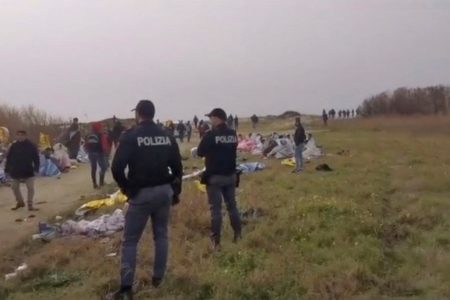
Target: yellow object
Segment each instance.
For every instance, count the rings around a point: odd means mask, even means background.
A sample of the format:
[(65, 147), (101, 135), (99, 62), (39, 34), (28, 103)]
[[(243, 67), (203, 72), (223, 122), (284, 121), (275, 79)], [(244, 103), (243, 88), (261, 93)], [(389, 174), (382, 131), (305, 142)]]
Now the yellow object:
[(199, 180), (195, 180), (194, 182), (198, 190), (204, 193), (206, 193), (206, 185), (202, 184), (201, 183)]
[(293, 158), (287, 158), (289, 159), (285, 159), (281, 161), (281, 164), (285, 166), (295, 167), (296, 166), (295, 159)]
[(39, 144), (39, 149), (42, 150), (46, 149), (47, 148), (51, 148), (50, 137), (49, 135), (42, 133), (40, 133)]
[(9, 140), (9, 130), (5, 127), (0, 127), (0, 143), (5, 144), (7, 144)]
[(111, 195), (107, 198), (96, 200), (90, 201), (84, 204), (79, 208), (77, 210), (75, 213), (78, 215), (83, 215), (87, 212), (91, 210), (98, 209), (103, 207), (107, 207), (125, 203), (127, 200), (127, 196), (122, 193), (118, 190), (117, 192)]

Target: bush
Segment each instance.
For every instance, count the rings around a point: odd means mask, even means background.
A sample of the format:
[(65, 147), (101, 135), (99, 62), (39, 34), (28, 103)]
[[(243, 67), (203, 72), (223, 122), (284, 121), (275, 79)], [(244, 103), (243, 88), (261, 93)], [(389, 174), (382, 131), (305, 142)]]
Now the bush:
[(444, 86), (434, 86), (423, 88), (398, 88), (392, 93), (385, 92), (371, 97), (365, 100), (358, 110), (364, 116), (370, 116), (392, 114), (404, 115), (423, 114), (440, 114), (438, 113), (448, 114), (448, 109), (450, 98), (450, 86)]

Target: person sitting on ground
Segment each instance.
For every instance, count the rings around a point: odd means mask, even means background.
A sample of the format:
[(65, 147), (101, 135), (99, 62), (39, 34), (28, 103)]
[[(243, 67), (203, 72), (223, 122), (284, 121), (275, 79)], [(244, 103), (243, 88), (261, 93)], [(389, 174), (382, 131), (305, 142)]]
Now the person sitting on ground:
[(269, 157), (274, 157), (277, 159), (288, 158), (293, 156), (294, 154), (294, 149), (291, 141), (284, 136), (285, 135), (280, 135), (280, 136), (277, 142), (277, 146), (273, 148), (271, 152), (266, 156)]
[(11, 185), (16, 201), (16, 206), (11, 210), (16, 210), (25, 206), (24, 200), (20, 188), (21, 183), (25, 183), (28, 191), (27, 199), (28, 211), (37, 211), (33, 204), (34, 196), (34, 176), (39, 173), (40, 163), (39, 152), (35, 144), (34, 144), (27, 138), (27, 134), (25, 130), (19, 130), (17, 133), (17, 139), (11, 146), (7, 154), (6, 160), (5, 173), (9, 175), (12, 179), (12, 185)]

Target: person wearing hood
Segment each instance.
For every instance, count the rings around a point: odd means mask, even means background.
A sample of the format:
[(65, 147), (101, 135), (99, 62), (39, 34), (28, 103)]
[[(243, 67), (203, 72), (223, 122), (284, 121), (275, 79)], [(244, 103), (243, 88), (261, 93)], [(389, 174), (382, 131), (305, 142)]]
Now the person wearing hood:
[[(94, 189), (98, 189), (100, 187), (104, 185), (105, 174), (107, 168), (107, 164), (105, 152), (108, 149), (104, 149), (104, 140), (102, 130), (103, 132), (103, 127), (100, 122), (96, 122), (91, 125), (91, 133), (86, 137), (85, 142), (85, 149), (88, 154), (89, 159), (91, 167), (91, 177)], [(99, 181), (97, 181), (97, 170), (98, 166), (100, 168)]]

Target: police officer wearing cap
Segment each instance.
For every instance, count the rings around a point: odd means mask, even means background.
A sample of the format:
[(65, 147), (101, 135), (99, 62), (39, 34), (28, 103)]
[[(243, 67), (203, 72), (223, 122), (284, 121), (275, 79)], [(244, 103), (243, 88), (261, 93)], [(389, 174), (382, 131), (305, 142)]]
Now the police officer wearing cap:
[(206, 133), (198, 147), (198, 155), (205, 158), (205, 165), (206, 169), (202, 178), (202, 183), (206, 184), (208, 198), (211, 214), (211, 240), (215, 249), (220, 247), (221, 238), (222, 216), (222, 200), (226, 204), (234, 234), (234, 242), (241, 238), (241, 222), (235, 199), (236, 179), (236, 165), (237, 147), (238, 143), (236, 133), (226, 125), (227, 115), (223, 109), (217, 108), (205, 116), (209, 117), (212, 124), (212, 130)]
[[(170, 206), (178, 203), (181, 190), (182, 166), (179, 148), (174, 138), (168, 134), (154, 123), (155, 108), (153, 103), (148, 100), (140, 100), (135, 109), (138, 126), (124, 133), (121, 138), (112, 166), (112, 174), (119, 187), (128, 197), (129, 206), (125, 219), (125, 225), (122, 246), (121, 273), (121, 288), (116, 293), (109, 295), (109, 299), (133, 299), (132, 288), (136, 265), (137, 246), (149, 218), (151, 218), (155, 251), (152, 283), (154, 287), (159, 286), (165, 274), (168, 256), (168, 226), (170, 210)], [(128, 175), (124, 172), (128, 166)]]

